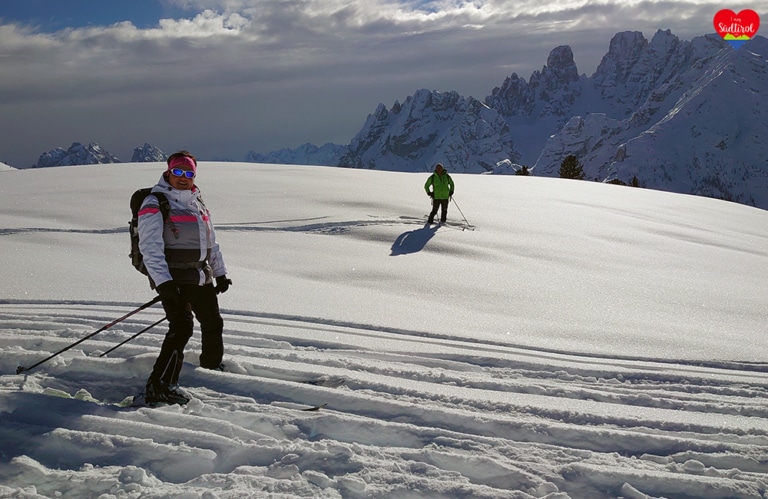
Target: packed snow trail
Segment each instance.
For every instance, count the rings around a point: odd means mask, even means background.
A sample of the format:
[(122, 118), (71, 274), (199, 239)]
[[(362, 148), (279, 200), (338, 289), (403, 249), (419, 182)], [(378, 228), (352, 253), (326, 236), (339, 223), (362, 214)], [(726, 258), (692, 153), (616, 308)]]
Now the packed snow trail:
[[(187, 406), (131, 409), (119, 404), (140, 389), (158, 350), (165, 328), (159, 325), (104, 358), (99, 354), (161, 317), (162, 311), (154, 308), (96, 336), (27, 374), (13, 375), (15, 367), (46, 356), (131, 308), (128, 304), (6, 301), (0, 304), (0, 367), (3, 371), (0, 416), (3, 442), (2, 491), (34, 484), (38, 494), (138, 493), (151, 497), (172, 496), (178, 483), (193, 491), (215, 490), (223, 498), (228, 485), (244, 480), (256, 491), (323, 497), (417, 496), (421, 491), (443, 496), (506, 497), (632, 497), (632, 491), (651, 497), (763, 497), (768, 481), (768, 376), (763, 365), (722, 362), (708, 365), (664, 359), (614, 359), (510, 346), (481, 340), (463, 341), (416, 331), (376, 330), (376, 326), (242, 311), (225, 311), (228, 372), (203, 370), (196, 365), (199, 334), (190, 341), (182, 377), (183, 386), (194, 398)], [(372, 336), (389, 345), (386, 353), (366, 347)], [(327, 404), (318, 412), (301, 412), (295, 408)], [(337, 380), (329, 386), (309, 384), (309, 380)], [(87, 464), (96, 458), (102, 464), (97, 468)]]

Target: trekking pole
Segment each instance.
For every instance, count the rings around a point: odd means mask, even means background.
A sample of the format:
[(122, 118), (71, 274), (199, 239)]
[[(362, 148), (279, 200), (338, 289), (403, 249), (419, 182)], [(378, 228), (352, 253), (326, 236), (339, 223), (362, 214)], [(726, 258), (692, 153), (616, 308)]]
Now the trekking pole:
[(461, 214), (466, 224), (465, 228), (469, 228), (470, 230), (474, 230), (474, 227), (469, 223), (467, 219), (464, 215), (458, 204), (455, 200), (453, 196), (451, 196), (451, 199)]
[(102, 353), (99, 357), (103, 357), (109, 353), (115, 350), (121, 346), (129, 342), (150, 329), (164, 321), (167, 317), (164, 316), (160, 319), (154, 323), (146, 327), (137, 333), (117, 345), (106, 351)]
[(72, 344), (61, 350), (38, 362), (27, 368), (20, 366), (17, 367), (16, 374), (20, 374), (31, 370), (79, 344), (101, 332), (115, 325), (142, 310), (143, 310), (160, 301), (160, 296), (158, 295), (157, 297), (119, 318)]

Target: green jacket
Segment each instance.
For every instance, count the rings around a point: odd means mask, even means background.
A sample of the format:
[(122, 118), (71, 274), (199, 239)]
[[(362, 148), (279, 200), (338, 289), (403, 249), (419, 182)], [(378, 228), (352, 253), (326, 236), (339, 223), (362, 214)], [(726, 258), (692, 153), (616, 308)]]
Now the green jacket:
[(432, 187), (432, 191), (434, 194), (434, 199), (448, 199), (454, 194), (454, 183), (449, 174), (445, 171), (441, 174), (433, 173), (427, 180), (424, 187), (428, 195), (430, 192), (430, 184)]

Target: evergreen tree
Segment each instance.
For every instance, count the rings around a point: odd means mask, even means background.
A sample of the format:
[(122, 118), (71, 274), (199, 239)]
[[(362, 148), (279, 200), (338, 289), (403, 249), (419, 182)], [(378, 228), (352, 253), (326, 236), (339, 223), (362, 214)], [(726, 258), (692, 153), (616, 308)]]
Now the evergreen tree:
[(575, 155), (568, 155), (562, 162), (560, 166), (559, 173), (560, 178), (564, 178), (582, 180), (585, 178), (585, 174), (583, 170), (583, 166), (579, 163)]
[(528, 167), (523, 165), (521, 168), (515, 171), (515, 175), (529, 176), (530, 174)]

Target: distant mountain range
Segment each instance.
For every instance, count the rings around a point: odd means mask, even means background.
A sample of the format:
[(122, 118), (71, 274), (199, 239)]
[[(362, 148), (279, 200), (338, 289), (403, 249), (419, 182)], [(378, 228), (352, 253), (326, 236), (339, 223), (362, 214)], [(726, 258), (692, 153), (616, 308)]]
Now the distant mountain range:
[[(544, 66), (527, 80), (513, 74), (481, 101), (452, 92), (437, 92), (423, 89), (388, 108), (380, 103), (349, 144), (304, 145), (263, 154), (249, 151), (244, 161), (265, 163), (322, 165), (400, 171), (431, 171), (438, 161), (452, 172), (510, 174), (524, 164), (535, 176), (558, 176), (559, 165), (567, 155), (576, 155), (588, 180), (629, 182), (635, 178), (642, 187), (721, 198), (768, 209), (768, 106), (764, 103), (768, 90), (768, 39), (758, 35), (736, 50), (715, 34), (682, 41), (669, 31), (659, 30), (649, 42), (640, 32), (619, 32), (614, 37), (593, 76), (579, 75), (570, 46), (553, 48)], [(43, 154), (37, 166), (91, 162), (110, 162), (118, 160), (94, 144), (74, 144), (67, 152), (60, 149)], [(162, 152), (146, 144), (132, 161), (158, 161), (164, 159)]]
[(305, 143), (294, 149), (286, 148), (271, 152), (264, 155), (251, 151), (246, 154), (245, 161), (259, 163), (284, 164), (315, 165), (328, 166), (338, 166), (340, 157), (349, 150), (348, 146), (329, 143), (319, 147), (310, 143)]
[[(36, 164), (31, 167), (34, 168), (97, 164), (120, 163), (119, 159), (97, 144), (92, 142), (86, 145), (76, 142), (66, 150), (60, 147), (42, 154)], [(134, 149), (131, 162), (151, 162), (164, 161), (168, 157), (161, 149), (147, 143)]]

